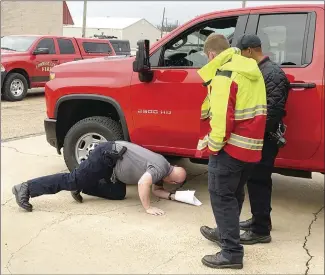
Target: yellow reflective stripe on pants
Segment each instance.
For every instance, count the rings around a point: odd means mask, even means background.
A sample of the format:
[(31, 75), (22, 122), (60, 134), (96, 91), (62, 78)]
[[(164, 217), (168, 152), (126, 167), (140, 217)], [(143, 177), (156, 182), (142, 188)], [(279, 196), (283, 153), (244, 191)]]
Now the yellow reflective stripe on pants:
[(228, 143), (245, 149), (258, 150), (262, 150), (263, 146), (263, 139), (256, 139), (248, 138), (234, 134), (231, 134), (230, 139), (229, 137)]
[(208, 146), (212, 148), (214, 150), (212, 151), (217, 151), (221, 149), (225, 144), (225, 142), (216, 142), (209, 137), (208, 140)]
[(266, 115), (267, 113), (267, 106), (265, 105), (258, 105), (252, 108), (249, 108), (241, 110), (235, 110), (235, 120), (238, 120), (247, 119), (253, 118), (257, 115)]

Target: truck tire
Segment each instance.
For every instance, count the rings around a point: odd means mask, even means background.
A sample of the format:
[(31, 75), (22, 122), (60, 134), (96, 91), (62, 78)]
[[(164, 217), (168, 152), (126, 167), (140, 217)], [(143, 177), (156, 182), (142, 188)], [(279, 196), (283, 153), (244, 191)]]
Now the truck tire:
[(70, 172), (74, 169), (79, 165), (82, 160), (87, 159), (88, 155), (84, 155), (90, 153), (90, 151), (94, 149), (94, 145), (101, 142), (117, 140), (124, 140), (123, 132), (120, 124), (108, 117), (94, 116), (82, 120), (73, 125), (66, 135), (64, 140), (63, 153), (65, 162)]
[(8, 101), (19, 101), (23, 100), (26, 96), (28, 89), (28, 83), (26, 79), (22, 74), (16, 73), (9, 73), (4, 82), (3, 89), (3, 98)]

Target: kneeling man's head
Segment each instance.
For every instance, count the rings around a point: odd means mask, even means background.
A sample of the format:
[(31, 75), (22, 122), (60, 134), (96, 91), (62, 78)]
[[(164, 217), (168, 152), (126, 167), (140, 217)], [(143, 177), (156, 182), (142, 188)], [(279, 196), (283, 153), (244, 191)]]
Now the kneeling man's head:
[(172, 170), (170, 174), (164, 178), (163, 179), (164, 182), (170, 184), (179, 184), (183, 183), (186, 179), (186, 172), (184, 168), (176, 166), (173, 166)]

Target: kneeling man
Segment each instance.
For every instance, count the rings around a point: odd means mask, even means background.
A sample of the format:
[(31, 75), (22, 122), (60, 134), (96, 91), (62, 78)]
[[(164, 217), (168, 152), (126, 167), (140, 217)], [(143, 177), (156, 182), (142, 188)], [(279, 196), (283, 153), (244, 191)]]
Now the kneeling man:
[(60, 173), (33, 179), (23, 183), (13, 186), (12, 191), (16, 198), (17, 204), (22, 208), (30, 212), (33, 208), (28, 199), (46, 194), (55, 194), (63, 190), (72, 191), (71, 194), (75, 200), (82, 202), (81, 192), (86, 194), (113, 200), (121, 200), (125, 198), (126, 190), (125, 184), (138, 184), (138, 191), (141, 202), (146, 212), (152, 215), (161, 215), (165, 213), (161, 210), (150, 206), (150, 189), (152, 185), (153, 194), (161, 198), (174, 200), (174, 194), (164, 190), (161, 183), (162, 181), (169, 184), (182, 184), (186, 178), (186, 171), (181, 167), (172, 166), (162, 155), (153, 152), (147, 149), (132, 143), (124, 141), (109, 142), (99, 143), (85, 161), (81, 162), (79, 166), (70, 173)]

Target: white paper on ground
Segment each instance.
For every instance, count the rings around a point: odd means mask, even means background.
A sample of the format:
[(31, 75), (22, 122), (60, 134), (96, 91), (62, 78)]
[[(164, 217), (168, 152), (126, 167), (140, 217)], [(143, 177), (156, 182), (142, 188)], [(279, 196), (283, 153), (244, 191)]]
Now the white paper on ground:
[(203, 204), (195, 197), (195, 190), (188, 190), (186, 191), (176, 191), (175, 196), (175, 200), (180, 202), (187, 203), (193, 205), (199, 206)]

